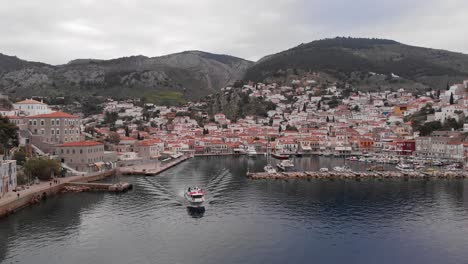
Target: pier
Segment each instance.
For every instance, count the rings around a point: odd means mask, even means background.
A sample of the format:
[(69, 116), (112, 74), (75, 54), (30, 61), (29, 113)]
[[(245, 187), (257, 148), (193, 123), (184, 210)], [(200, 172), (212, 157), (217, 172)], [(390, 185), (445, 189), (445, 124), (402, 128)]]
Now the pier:
[(267, 179), (278, 180), (301, 179), (352, 179), (356, 180), (367, 179), (376, 179), (380, 180), (385, 179), (463, 179), (468, 178), (468, 171), (462, 171), (455, 172), (449, 171), (440, 171), (427, 173), (423, 172), (401, 172), (397, 171), (361, 172), (337, 172), (333, 171), (329, 172), (307, 171), (302, 172), (281, 172), (273, 173), (259, 172), (247, 173), (247, 177), (254, 180)]
[(153, 163), (137, 165), (127, 167), (123, 167), (118, 169), (119, 173), (123, 174), (124, 175), (139, 175), (152, 176), (160, 174), (160, 173), (173, 167), (191, 158), (191, 156), (184, 156), (182, 157), (181, 157), (166, 163), (167, 164), (160, 164), (153, 162)]
[(95, 191), (118, 192), (124, 192), (129, 190), (133, 188), (132, 184), (124, 182), (114, 183), (98, 183), (78, 182), (71, 182), (65, 184), (63, 191), (68, 192), (72, 192)]

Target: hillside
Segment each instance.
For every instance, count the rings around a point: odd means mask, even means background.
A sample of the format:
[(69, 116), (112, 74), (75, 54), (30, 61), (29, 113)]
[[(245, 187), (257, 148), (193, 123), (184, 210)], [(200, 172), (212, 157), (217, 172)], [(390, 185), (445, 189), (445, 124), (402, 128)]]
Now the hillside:
[[(446, 51), (405, 45), (392, 40), (355, 38), (335, 38), (310, 42), (279, 53), (267, 56), (260, 60), (247, 70), (244, 79), (256, 81), (275, 80), (286, 80), (304, 72), (312, 71), (325, 73), (341, 81), (347, 82), (363, 88), (371, 89), (381, 85), (389, 88), (395, 88), (403, 84), (408, 88), (423, 89), (429, 87), (439, 89), (445, 88), (447, 83), (458, 81), (468, 77), (468, 55)], [(402, 78), (393, 81), (391, 77), (375, 82), (370, 73), (377, 73), (390, 77), (392, 73)]]
[(3, 55), (0, 56), (0, 92), (17, 97), (36, 95), (37, 96), (75, 96), (98, 95), (120, 97), (144, 97), (151, 101), (158, 101), (172, 98), (176, 102), (182, 102), (188, 99), (196, 99), (217, 91), (228, 84), (242, 78), (245, 71), (252, 63), (242, 59), (226, 55), (211, 54), (199, 51), (188, 51), (159, 57), (132, 56), (108, 60), (80, 59), (74, 60), (64, 65), (55, 66), (39, 63), (33, 63), (21, 60), (17, 58)]

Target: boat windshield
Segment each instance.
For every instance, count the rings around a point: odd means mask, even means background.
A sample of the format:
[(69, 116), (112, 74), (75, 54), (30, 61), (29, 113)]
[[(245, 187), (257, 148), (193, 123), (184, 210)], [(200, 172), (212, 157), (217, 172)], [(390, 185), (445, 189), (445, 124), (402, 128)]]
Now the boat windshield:
[(192, 198), (197, 199), (204, 197), (201, 195), (192, 195)]

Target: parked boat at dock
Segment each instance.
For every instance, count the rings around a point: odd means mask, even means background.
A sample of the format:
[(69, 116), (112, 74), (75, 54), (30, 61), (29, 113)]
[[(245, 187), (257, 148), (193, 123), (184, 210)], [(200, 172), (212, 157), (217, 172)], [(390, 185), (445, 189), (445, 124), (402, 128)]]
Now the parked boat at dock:
[(277, 165), (278, 168), (283, 171), (286, 171), (294, 167), (294, 165), (292, 161), (288, 159), (282, 161), (278, 164)]
[(284, 160), (290, 159), (289, 158), (289, 156), (285, 154), (275, 153), (273, 153), (272, 156), (273, 157), (277, 159)]

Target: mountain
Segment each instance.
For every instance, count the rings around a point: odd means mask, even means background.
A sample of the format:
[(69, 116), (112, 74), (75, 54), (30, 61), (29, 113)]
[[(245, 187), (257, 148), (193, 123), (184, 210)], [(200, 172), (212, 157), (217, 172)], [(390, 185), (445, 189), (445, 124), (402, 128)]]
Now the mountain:
[(429, 87), (439, 89), (445, 88), (448, 82), (453, 82), (468, 78), (468, 55), (442, 50), (410, 46), (391, 40), (381, 39), (347, 38), (337, 38), (320, 40), (301, 45), (282, 52), (264, 57), (247, 70), (244, 79), (254, 81), (277, 80), (284, 81), (306, 72), (322, 72), (326, 76), (350, 83), (362, 88), (379, 86), (387, 88), (395, 88), (403, 84), (407, 87), (418, 89), (425, 89)]
[(242, 79), (243, 75), (252, 62), (231, 56), (214, 54), (198, 51), (187, 51), (179, 53), (158, 57), (132, 56), (108, 60), (82, 59), (73, 60), (66, 64), (57, 66), (40, 63), (29, 62), (10, 56), (0, 55), (0, 92), (15, 96), (75, 96), (98, 95), (118, 97), (143, 97), (151, 101), (156, 101), (160, 103), (168, 103), (168, 101), (181, 102), (187, 99), (196, 99), (217, 91), (221, 88), (237, 80)]

